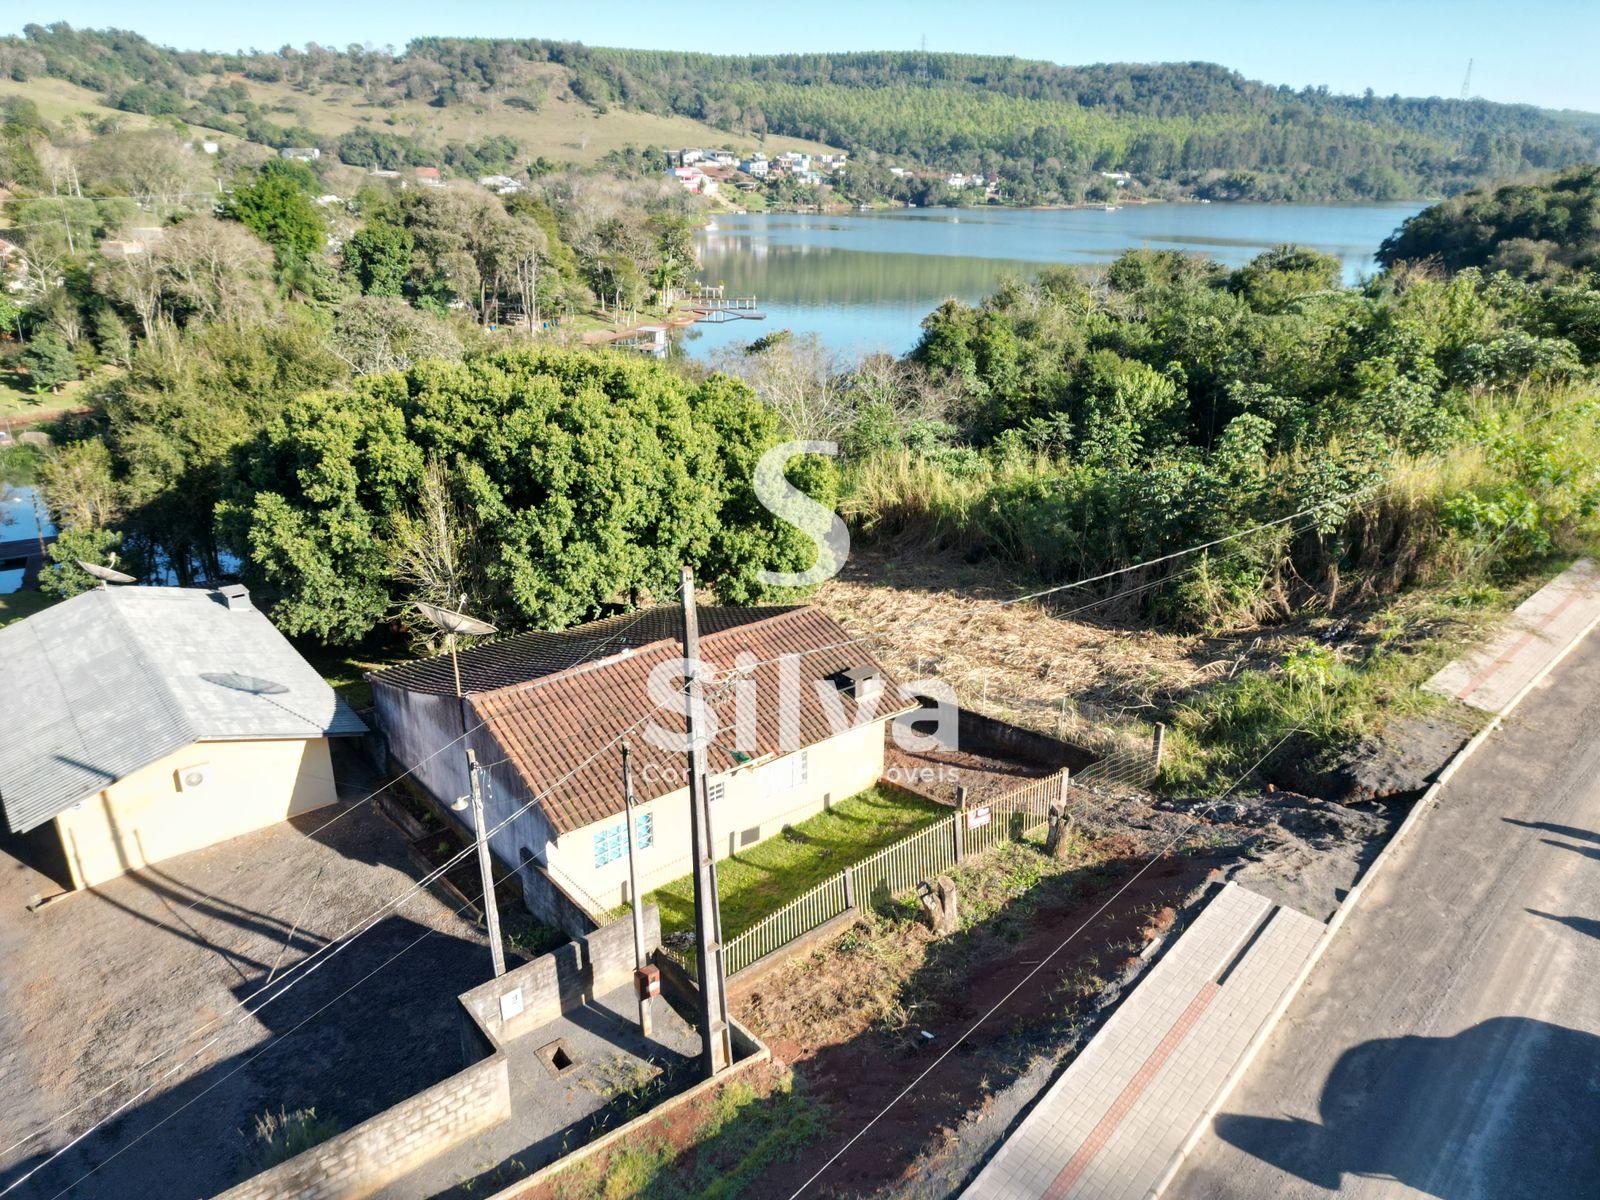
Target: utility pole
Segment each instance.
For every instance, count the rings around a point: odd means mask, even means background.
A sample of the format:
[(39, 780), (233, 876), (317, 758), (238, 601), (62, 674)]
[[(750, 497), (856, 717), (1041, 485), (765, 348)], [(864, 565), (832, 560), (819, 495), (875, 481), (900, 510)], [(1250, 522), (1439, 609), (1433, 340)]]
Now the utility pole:
[(636, 967), (635, 980), (638, 1003), (638, 1020), (642, 1036), (650, 1037), (652, 1033), (651, 997), (646, 985), (646, 960), (641, 896), (639, 891), (636, 861), (635, 832), (635, 812), (636, 800), (633, 786), (631, 752), (628, 742), (624, 740), (622, 744), (622, 762), (629, 877), (629, 891)]
[(698, 738), (695, 720), (702, 698), (699, 674), (699, 642), (692, 570), (686, 565), (680, 570), (683, 622), (682, 648), (687, 670), (686, 714), (694, 883), (699, 1022), (702, 1039), (702, 1063), (707, 1077), (714, 1076), (732, 1065), (731, 1031), (725, 994), (725, 970), (715, 864), (706, 791), (706, 756), (704, 743)]
[(506, 971), (488, 842), (486, 833), (482, 789), (482, 769), (478, 764), (475, 752), (470, 746), (466, 751), (470, 778), (470, 799), (477, 852), (483, 890), (483, 903), (494, 973), (497, 978), (504, 975)]

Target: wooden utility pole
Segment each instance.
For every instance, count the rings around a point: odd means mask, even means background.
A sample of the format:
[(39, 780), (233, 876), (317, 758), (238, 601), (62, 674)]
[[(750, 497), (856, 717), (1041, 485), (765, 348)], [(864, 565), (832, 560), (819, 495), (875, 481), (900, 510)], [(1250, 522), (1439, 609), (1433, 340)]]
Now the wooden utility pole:
[(621, 745), (629, 878), (629, 890), (636, 969), (635, 982), (638, 1001), (638, 1021), (642, 1036), (649, 1037), (652, 1032), (651, 998), (642, 983), (643, 974), (647, 964), (644, 943), (642, 904), (638, 883), (635, 840), (635, 797), (632, 775), (631, 748), (625, 739)]
[(680, 576), (683, 617), (682, 648), (687, 670), (686, 697), (687, 761), (689, 772), (696, 937), (696, 960), (699, 988), (698, 1005), (702, 1047), (702, 1064), (708, 1078), (732, 1065), (731, 1031), (726, 1000), (724, 959), (716, 875), (706, 787), (706, 751), (696, 729), (695, 717), (702, 699), (699, 671), (699, 642), (692, 570), (684, 565)]

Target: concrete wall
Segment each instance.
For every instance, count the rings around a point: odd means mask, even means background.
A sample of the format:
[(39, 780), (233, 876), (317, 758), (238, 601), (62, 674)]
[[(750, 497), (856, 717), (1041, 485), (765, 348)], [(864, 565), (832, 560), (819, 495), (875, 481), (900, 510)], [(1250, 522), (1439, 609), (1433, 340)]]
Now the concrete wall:
[[(232, 838), (334, 802), (336, 793), (326, 738), (259, 741), (197, 742), (134, 773), (55, 818), (75, 886), (92, 886), (139, 867)], [(202, 788), (180, 790), (178, 773), (203, 765), (208, 780)]]
[[(614, 922), (481, 985), (459, 997), (467, 1017), (498, 1047), (548, 1023), (588, 999), (628, 984), (635, 968), (631, 918)], [(660, 918), (655, 905), (648, 905), (643, 914), (645, 951), (647, 958), (660, 946)], [(508, 1019), (503, 1016), (502, 998), (519, 991), (522, 1011)]]
[(1075, 773), (1090, 765), (1098, 757), (1092, 752), (1059, 739), (1014, 725), (999, 719), (965, 709), (960, 709), (958, 726), (959, 750), (1016, 759), (1057, 770), (1065, 767)]
[[(810, 817), (831, 803), (863, 791), (878, 781), (884, 770), (885, 721), (877, 721), (837, 735), (806, 749), (807, 777), (803, 785), (782, 795), (764, 796), (763, 772), (787, 770), (785, 758), (742, 768), (712, 778), (723, 785), (723, 796), (711, 805), (712, 840), (718, 860), (780, 833), (782, 828)], [(692, 866), (690, 816), (687, 787), (638, 806), (638, 815), (652, 814), (653, 845), (639, 853), (639, 885), (644, 892), (688, 874)], [(627, 855), (597, 868), (594, 861), (594, 835), (622, 823), (620, 816), (562, 834), (550, 848), (550, 861), (559, 876), (574, 881), (599, 904), (609, 907), (627, 902)]]
[(401, 1102), (359, 1125), (223, 1193), (220, 1200), (362, 1200), (452, 1146), (508, 1118), (511, 1111), (508, 1065), (504, 1055), (493, 1054), (442, 1082)]

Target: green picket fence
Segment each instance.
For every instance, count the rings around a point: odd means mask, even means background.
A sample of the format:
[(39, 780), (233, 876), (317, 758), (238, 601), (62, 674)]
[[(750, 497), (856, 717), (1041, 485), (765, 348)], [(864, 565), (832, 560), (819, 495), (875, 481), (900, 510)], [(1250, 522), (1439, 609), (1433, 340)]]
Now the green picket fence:
[(909, 893), (920, 883), (952, 869), (961, 859), (1037, 832), (1047, 824), (1049, 805), (1063, 796), (1063, 772), (1032, 781), (1002, 798), (951, 815), (851, 866), (788, 903), (725, 944), (724, 964), (729, 977), (855, 907), (882, 903)]

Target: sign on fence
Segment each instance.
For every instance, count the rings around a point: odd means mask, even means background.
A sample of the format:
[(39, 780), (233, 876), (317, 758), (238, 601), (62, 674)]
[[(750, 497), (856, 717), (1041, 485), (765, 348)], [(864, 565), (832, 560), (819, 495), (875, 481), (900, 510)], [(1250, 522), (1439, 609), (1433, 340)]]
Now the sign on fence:
[(991, 809), (988, 805), (967, 810), (967, 828), (975, 829), (988, 824), (991, 818)]

